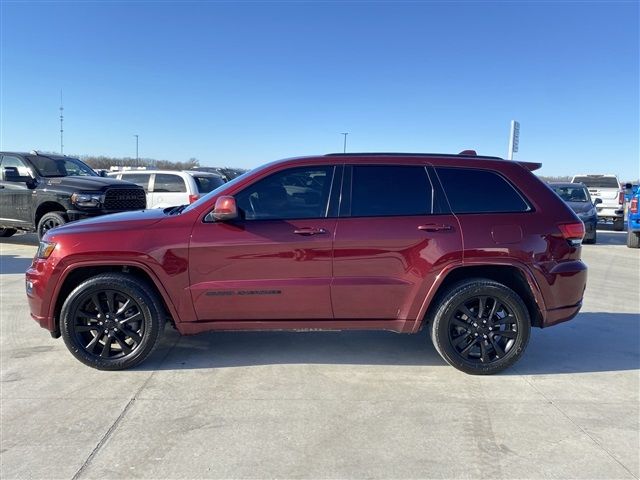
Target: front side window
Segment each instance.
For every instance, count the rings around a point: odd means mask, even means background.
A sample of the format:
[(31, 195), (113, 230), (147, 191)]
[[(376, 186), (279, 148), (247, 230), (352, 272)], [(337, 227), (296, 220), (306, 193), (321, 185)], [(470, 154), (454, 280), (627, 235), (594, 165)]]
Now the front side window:
[(173, 193), (186, 192), (186, 186), (183, 178), (177, 175), (169, 174), (156, 174), (155, 177), (153, 192), (169, 193)]
[(135, 184), (144, 188), (145, 191), (148, 191), (150, 177), (151, 175), (147, 173), (134, 173), (130, 174), (124, 174), (120, 177), (123, 181), (127, 181)]
[(515, 188), (505, 179), (494, 171), (480, 169), (436, 167), (435, 169), (444, 189), (453, 213), (500, 213), (523, 212), (531, 210), (531, 208)]
[(351, 217), (397, 216), (424, 215), (432, 214), (432, 187), (425, 168), (421, 166), (363, 166), (358, 165), (353, 166), (352, 177)]
[(316, 166), (312, 167), (301, 167), (289, 169), (273, 174), (253, 184), (236, 195), (236, 200), (241, 216), (248, 220), (273, 219), (295, 219), (322, 218), (326, 216), (328, 202), (334, 170), (334, 166)]

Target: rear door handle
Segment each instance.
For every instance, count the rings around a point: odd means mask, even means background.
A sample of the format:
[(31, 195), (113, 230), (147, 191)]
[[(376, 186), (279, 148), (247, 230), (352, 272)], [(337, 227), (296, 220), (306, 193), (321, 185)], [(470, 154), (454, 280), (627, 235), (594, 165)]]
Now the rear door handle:
[(322, 228), (308, 227), (298, 229), (294, 230), (293, 234), (303, 235), (307, 236), (319, 234), (324, 234), (328, 233), (326, 229)]
[(451, 225), (439, 224), (427, 224), (423, 225), (419, 225), (418, 228), (420, 230), (429, 232), (448, 231), (453, 230), (453, 227)]

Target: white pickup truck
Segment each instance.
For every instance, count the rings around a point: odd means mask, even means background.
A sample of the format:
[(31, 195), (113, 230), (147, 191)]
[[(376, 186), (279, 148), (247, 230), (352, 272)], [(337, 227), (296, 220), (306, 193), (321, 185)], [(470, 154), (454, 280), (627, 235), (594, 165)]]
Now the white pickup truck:
[[(590, 195), (594, 200), (599, 221), (613, 221), (613, 230), (620, 231), (624, 230), (624, 191), (621, 186), (616, 175), (610, 174), (595, 174), (593, 175), (578, 175), (573, 177), (572, 183), (582, 183), (587, 186)], [(602, 202), (595, 202), (598, 198)]]

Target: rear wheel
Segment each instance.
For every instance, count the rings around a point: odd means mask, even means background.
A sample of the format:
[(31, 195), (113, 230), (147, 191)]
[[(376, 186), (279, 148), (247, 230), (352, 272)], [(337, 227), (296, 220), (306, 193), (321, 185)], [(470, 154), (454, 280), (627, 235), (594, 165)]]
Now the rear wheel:
[(621, 218), (615, 218), (613, 224), (613, 229), (616, 231), (622, 231), (624, 228), (624, 218), (620, 217)]
[(455, 285), (442, 297), (431, 320), (431, 337), (436, 350), (449, 364), (466, 373), (483, 375), (497, 373), (513, 365), (525, 351), (530, 335), (530, 319), (527, 309), (522, 300), (514, 291), (502, 284), (488, 279), (471, 279)]
[(165, 317), (162, 305), (156, 293), (143, 282), (124, 274), (111, 273), (98, 275), (85, 281), (75, 288), (64, 303), (61, 313), (61, 333), (67, 347), (76, 358), (87, 365), (102, 370), (118, 370), (133, 367), (148, 357), (155, 347), (164, 327)]
[(627, 246), (630, 248), (640, 248), (640, 232), (633, 232), (629, 230), (628, 232), (627, 230)]
[(586, 237), (583, 241), (584, 244), (595, 244), (597, 240), (597, 234), (595, 230), (594, 230), (593, 234), (591, 237), (587, 238)]
[(10, 228), (1, 228), (0, 231), (0, 237), (4, 237), (5, 238), (13, 236), (17, 231), (16, 229)]
[(39, 221), (37, 228), (38, 236), (41, 240), (44, 235), (47, 231), (58, 226), (64, 225), (68, 221), (61, 212), (53, 212), (49, 212), (43, 215)]

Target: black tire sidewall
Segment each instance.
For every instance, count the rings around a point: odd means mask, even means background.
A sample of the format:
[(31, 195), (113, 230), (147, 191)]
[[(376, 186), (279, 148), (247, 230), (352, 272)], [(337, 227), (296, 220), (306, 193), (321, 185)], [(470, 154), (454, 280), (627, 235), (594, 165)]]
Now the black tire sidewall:
[[(453, 287), (445, 297), (437, 309), (432, 322), (431, 328), (432, 340), (437, 351), (449, 364), (465, 373), (483, 375), (497, 373), (513, 365), (523, 353), (528, 343), (531, 328), (529, 313), (522, 299), (512, 290), (497, 282), (482, 279), (465, 281)], [(457, 308), (461, 303), (475, 297), (487, 295), (499, 298), (515, 316), (519, 334), (514, 345), (504, 357), (485, 365), (467, 361), (460, 356), (451, 344), (449, 337), (449, 323)]]
[[(148, 357), (155, 347), (162, 332), (164, 324), (164, 315), (156, 296), (145, 284), (133, 280), (124, 274), (102, 274), (85, 281), (73, 290), (66, 300), (62, 308), (60, 326), (61, 334), (68, 349), (79, 361), (91, 367), (102, 370), (119, 370), (134, 367)], [(113, 290), (121, 292), (131, 297), (138, 303), (144, 318), (144, 333), (139, 346), (129, 355), (122, 358), (112, 359), (105, 359), (87, 352), (79, 342), (73, 330), (74, 314), (87, 300), (87, 296), (105, 290)]]

